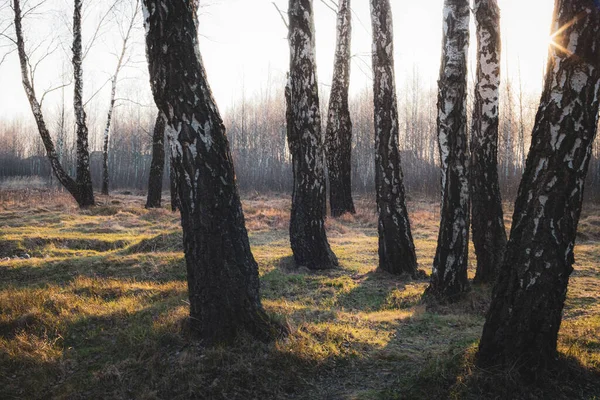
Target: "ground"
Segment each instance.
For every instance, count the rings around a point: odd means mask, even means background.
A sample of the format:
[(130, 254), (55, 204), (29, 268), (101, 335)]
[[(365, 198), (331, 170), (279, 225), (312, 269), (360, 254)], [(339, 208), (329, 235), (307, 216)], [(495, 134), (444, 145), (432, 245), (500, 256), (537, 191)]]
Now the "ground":
[[(357, 215), (327, 220), (328, 236), (341, 265), (336, 270), (315, 273), (294, 265), (288, 239), (289, 194), (244, 195), (243, 204), (253, 252), (260, 268), (262, 298), (265, 309), (290, 327), (291, 335), (268, 345), (241, 338), (234, 346), (206, 348), (186, 330), (187, 294), (178, 215), (165, 209), (144, 210), (144, 198), (122, 194), (99, 198), (101, 206), (79, 211), (68, 196), (42, 190), (0, 192), (0, 398), (119, 399), (419, 399), (537, 398), (600, 399), (600, 206), (586, 205), (580, 226), (579, 242), (559, 342), (561, 360), (557, 369), (526, 386), (510, 372), (491, 374), (472, 365), (492, 289), (476, 286), (466, 299), (452, 306), (425, 305), (421, 297), (428, 281), (411, 281), (376, 272), (377, 254), (376, 216), (371, 195), (357, 198)], [(429, 273), (436, 245), (439, 207), (436, 202), (410, 201), (409, 208), (420, 267)], [(471, 258), (469, 274), (473, 278), (475, 262)]]

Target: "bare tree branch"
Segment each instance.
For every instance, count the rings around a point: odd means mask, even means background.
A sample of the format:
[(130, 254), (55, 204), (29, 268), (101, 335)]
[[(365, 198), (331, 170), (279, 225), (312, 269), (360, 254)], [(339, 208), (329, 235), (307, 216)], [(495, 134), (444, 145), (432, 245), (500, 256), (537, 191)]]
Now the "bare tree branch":
[(55, 91), (71, 85), (72, 81), (67, 82), (69, 83), (63, 83), (63, 84), (46, 90), (43, 94), (39, 102), (40, 107), (44, 106), (43, 105), (43, 102), (45, 98), (45, 96)]
[(272, 2), (272, 3), (276, 9), (280, 16), (283, 22), (287, 29), (289, 29), (289, 25), (287, 21), (284, 16), (284, 15), (275, 2)]
[(337, 10), (335, 9), (329, 4), (326, 1), (322, 0), (321, 1), (321, 3), (325, 5), (325, 6), (331, 10), (337, 15)]

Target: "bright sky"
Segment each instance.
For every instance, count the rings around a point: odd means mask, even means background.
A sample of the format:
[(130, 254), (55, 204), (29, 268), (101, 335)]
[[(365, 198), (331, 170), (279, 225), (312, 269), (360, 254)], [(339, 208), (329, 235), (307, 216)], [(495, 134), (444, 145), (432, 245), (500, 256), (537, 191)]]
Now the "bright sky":
[[(216, 5), (205, 8), (205, 14), (201, 18), (201, 32), (207, 37), (201, 38), (201, 47), (212, 88), (222, 109), (227, 108), (233, 99), (240, 98), (243, 86), (247, 94), (251, 94), (267, 81), (270, 71), (273, 78), (282, 79), (288, 68), (289, 59), (285, 28), (271, 0), (225, 0)], [(393, 11), (395, 35), (395, 57), (398, 88), (402, 90), (402, 82), (411, 75), (415, 65), (423, 81), (435, 85), (439, 71), (441, 42), (443, 0), (391, 0)], [(502, 24), (504, 40), (504, 51), (510, 65), (503, 65), (516, 80), (520, 69), (524, 86), (532, 90), (539, 90), (545, 63), (554, 0), (498, 0), (502, 11)], [(371, 42), (371, 26), (368, 0), (352, 0), (353, 22), (352, 52), (355, 56), (352, 65), (352, 92), (362, 90), (366, 85), (370, 86)], [(318, 67), (318, 75), (320, 83), (329, 85), (331, 81), (335, 43), (335, 14), (319, 0), (314, 0)], [(280, 9), (286, 11), (287, 0), (277, 0)], [(476, 39), (473, 33), (471, 49), (475, 50)]]
[[(282, 82), (288, 67), (289, 57), (286, 29), (271, 0), (201, 0), (200, 33), (201, 50), (211, 85), (220, 108), (224, 112), (245, 93), (248, 97), (265, 86), (269, 79), (277, 83)], [(542, 81), (554, 0), (499, 0), (502, 13), (502, 28), (504, 40), (504, 76), (511, 75), (516, 81), (520, 69), (524, 87), (532, 91), (538, 91)], [(394, 18), (396, 71), (399, 90), (416, 67), (424, 84), (434, 87), (438, 74), (440, 59), (443, 0), (391, 0)], [(368, 0), (352, 0), (353, 16), (353, 58), (351, 91), (355, 93), (371, 85), (370, 67), (371, 29)], [(335, 14), (319, 0), (314, 0), (317, 50), (318, 76), (321, 84), (330, 85), (335, 43)], [(12, 118), (16, 115), (30, 116), (28, 105), (22, 89), (16, 55), (12, 54), (0, 68), (0, 118)], [(115, 58), (106, 52), (118, 42), (110, 38), (108, 31), (84, 64), (87, 96), (101, 88), (115, 64)], [(66, 19), (50, 9), (30, 23), (31, 37), (45, 37), (61, 31), (68, 39), (68, 30), (59, 26)], [(62, 62), (51, 58), (39, 67), (37, 83), (39, 93), (60, 80)], [(149, 88), (144, 65), (142, 61), (137, 69), (131, 69), (127, 74), (128, 80), (124, 86), (147, 95)], [(105, 86), (95, 101), (99, 108), (106, 107), (109, 88)], [(94, 15), (99, 15), (99, 11), (89, 11), (85, 35), (91, 35)], [(140, 35), (136, 44), (139, 60), (143, 61), (143, 43)], [(54, 0), (65, 10), (72, 6), (72, 2), (67, 0)], [(287, 9), (287, 0), (275, 0), (284, 14)], [(60, 98), (56, 92), (47, 102), (49, 107)], [(68, 88), (67, 102), (71, 101), (72, 89)], [(474, 52), (476, 40), (473, 33), (471, 41)]]

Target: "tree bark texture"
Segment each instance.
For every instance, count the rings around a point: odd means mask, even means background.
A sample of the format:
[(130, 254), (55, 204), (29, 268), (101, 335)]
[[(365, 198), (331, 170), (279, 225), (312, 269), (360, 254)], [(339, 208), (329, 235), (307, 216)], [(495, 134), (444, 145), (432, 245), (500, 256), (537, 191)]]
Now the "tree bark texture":
[(398, 142), (399, 134), (399, 123), (395, 82), (392, 15), (389, 0), (371, 0), (371, 13), (373, 33), (373, 50), (372, 59), (374, 79), (374, 116), (375, 138), (375, 170), (378, 217), (379, 253), (379, 269), (396, 274), (405, 273), (415, 277), (417, 269), (417, 261), (406, 203)]
[[(25, 50), (25, 45), (22, 27), (22, 13), (19, 0), (13, 0), (14, 21), (18, 55), (20, 64), (22, 81), (23, 86), (47, 155), (54, 173), (58, 180), (72, 196), (76, 201), (80, 207), (86, 207), (94, 204), (93, 193), (81, 189), (85, 186), (79, 184), (79, 182), (70, 177), (63, 167), (60, 161), (60, 156), (55, 147), (43, 115), (42, 106), (36, 95), (33, 80), (30, 74), (29, 64), (29, 60)], [(89, 167), (89, 157), (87, 166)]]
[(160, 111), (157, 116), (153, 132), (152, 147), (152, 157), (149, 175), (149, 182), (146, 206), (146, 208), (161, 208), (161, 202), (163, 174), (165, 159), (164, 141), (165, 131), (165, 119)]
[(75, 0), (74, 5), (73, 28), (73, 55), (72, 60), (74, 75), (74, 107), (77, 133), (76, 150), (77, 159), (76, 180), (79, 187), (81, 206), (90, 206), (95, 204), (90, 168), (90, 160), (88, 148), (88, 129), (86, 119), (86, 115), (83, 104), (83, 86), (82, 57), (82, 30), (81, 26), (82, 18), (82, 0)]
[(426, 292), (444, 301), (453, 301), (462, 293), (470, 289), (467, 276), (469, 231), (469, 213), (468, 142), (466, 124), (467, 74), (467, 60), (469, 40), (469, 27), (470, 9), (468, 0), (445, 0), (443, 15), (443, 32), (442, 61), (438, 86), (438, 114), (437, 123), (439, 147), (442, 170), (442, 193), (441, 218), (437, 249), (433, 265), (430, 285)]
[(233, 164), (225, 129), (208, 83), (197, 39), (196, 2), (191, 0), (143, 0), (146, 46), (152, 90), (156, 104), (165, 117), (172, 161), (179, 195), (190, 304), (190, 326), (204, 339), (210, 343), (231, 341), (243, 331), (261, 340), (268, 340), (281, 333), (283, 328), (273, 322), (265, 312), (260, 302), (258, 268), (251, 252), (240, 200), (236, 184)]
[(497, 162), (498, 146), (500, 70), (501, 46), (500, 23), (500, 10), (496, 0), (474, 0), (474, 12), (477, 29), (477, 78), (473, 111), (471, 141), (471, 187), (472, 213), (471, 217), (472, 235), (477, 261), (475, 282), (484, 283), (493, 283), (501, 265), (507, 241), (504, 223)]
[(290, 241), (296, 263), (312, 269), (327, 269), (338, 265), (338, 261), (327, 240), (324, 223), (326, 212), (326, 191), (324, 169), (323, 144), (321, 134), (321, 121), (319, 108), (318, 85), (316, 70), (314, 26), (312, 0), (290, 0), (288, 12), (289, 19), (290, 71), (286, 91), (287, 113), (287, 128), (288, 142), (293, 164), (293, 188), (290, 227)]
[(337, 39), (332, 87), (329, 102), (329, 107), (326, 134), (326, 154), (328, 170), (331, 216), (338, 217), (345, 213), (356, 213), (352, 197), (351, 167), (352, 139), (352, 124), (348, 102), (350, 78), (351, 44), (351, 0), (340, 0), (337, 18)]
[(176, 176), (171, 157), (169, 157), (170, 177), (169, 182), (170, 180), (170, 198), (171, 210), (174, 212), (180, 209), (178, 196), (177, 189), (177, 183)]
[(584, 184), (598, 123), (600, 88), (600, 9), (590, 0), (557, 0), (555, 4), (553, 44), (550, 49), (544, 88), (532, 135), (532, 142), (516, 202), (511, 232), (502, 268), (496, 285), (480, 343), (478, 361), (481, 366), (520, 367), (522, 371), (536, 372), (552, 363), (557, 356), (557, 340), (569, 277), (573, 270), (575, 238), (582, 205)]

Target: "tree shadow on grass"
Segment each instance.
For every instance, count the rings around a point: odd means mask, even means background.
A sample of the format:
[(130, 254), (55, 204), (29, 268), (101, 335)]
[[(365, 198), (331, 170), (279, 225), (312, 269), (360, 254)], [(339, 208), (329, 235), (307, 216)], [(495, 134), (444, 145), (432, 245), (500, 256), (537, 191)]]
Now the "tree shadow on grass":
[(600, 393), (600, 369), (585, 367), (577, 358), (560, 353), (555, 363), (546, 370), (534, 376), (521, 375), (516, 368), (486, 371), (473, 366), (476, 356), (474, 352), (467, 361), (468, 369), (463, 369), (456, 384), (449, 388), (449, 393), (455, 393), (463, 399), (472, 400), (484, 398), (511, 399), (551, 399), (568, 400), (577, 399), (586, 400), (597, 399)]
[(185, 262), (182, 255), (167, 255), (153, 254), (135, 255), (128, 257), (112, 254), (104, 254), (102, 255), (57, 259), (48, 261), (36, 259), (22, 260), (12, 265), (8, 264), (0, 265), (0, 287), (24, 288), (29, 287), (42, 287), (48, 284), (65, 285), (80, 276), (92, 278), (109, 279), (130, 279), (141, 282), (161, 282), (185, 280), (186, 276)]
[[(307, 389), (317, 386), (326, 376), (336, 380), (349, 378), (348, 367), (358, 356), (352, 347), (346, 345), (347, 333), (319, 325), (306, 326), (296, 331), (287, 339), (277, 344), (264, 344), (242, 337), (235, 344), (225, 347), (218, 346), (207, 348), (186, 329), (187, 307), (180, 304), (180, 295), (173, 295), (165, 299), (150, 299), (148, 305), (134, 312), (120, 310), (106, 314), (92, 315), (77, 314), (56, 325), (56, 330), (50, 328), (47, 321), (40, 320), (19, 326), (14, 325), (2, 336), (10, 341), (18, 334), (17, 330), (28, 334), (27, 338), (41, 336), (47, 333), (51, 336), (48, 341), (62, 354), (49, 360), (39, 353), (32, 353), (32, 358), (22, 354), (10, 355), (0, 351), (0, 359), (4, 361), (0, 367), (0, 398), (146, 398), (269, 399), (306, 398)], [(351, 346), (360, 346), (362, 351), (369, 351), (370, 344), (355, 342)], [(119, 294), (111, 294), (104, 304), (108, 305), (119, 298)], [(316, 393), (314, 399), (325, 398)], [(44, 317), (46, 310), (39, 315)]]
[(396, 309), (407, 309), (415, 306), (419, 304), (421, 300), (421, 293), (424, 281), (418, 280), (413, 280), (409, 278), (402, 278), (376, 270), (360, 275), (356, 275), (352, 277), (355, 285), (351, 290), (338, 296), (337, 306), (345, 309), (362, 311), (367, 312)]

